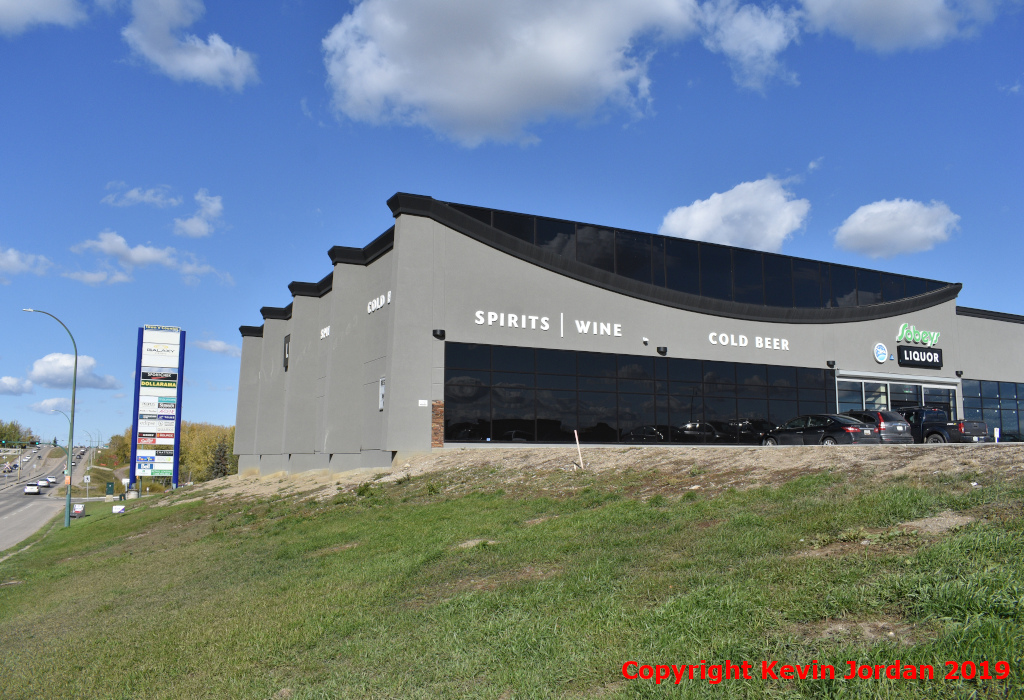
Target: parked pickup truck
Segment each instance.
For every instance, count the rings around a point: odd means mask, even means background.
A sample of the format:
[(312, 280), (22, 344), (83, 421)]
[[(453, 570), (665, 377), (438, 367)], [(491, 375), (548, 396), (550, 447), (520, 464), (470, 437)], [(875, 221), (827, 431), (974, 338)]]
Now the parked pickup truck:
[(965, 420), (957, 421), (949, 421), (947, 413), (941, 409), (930, 407), (910, 407), (896, 409), (910, 424), (914, 443), (943, 443), (984, 442), (988, 440), (988, 428), (986, 422)]

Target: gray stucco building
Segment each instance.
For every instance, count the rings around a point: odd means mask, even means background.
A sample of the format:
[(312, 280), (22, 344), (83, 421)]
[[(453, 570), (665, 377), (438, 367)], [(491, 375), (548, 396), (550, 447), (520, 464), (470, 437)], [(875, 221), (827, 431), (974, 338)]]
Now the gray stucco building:
[(798, 414), (928, 404), (940, 406), (956, 417), (983, 419), (1006, 439), (1020, 439), (1018, 400), (1024, 410), (1024, 317), (956, 306), (962, 285), (607, 227), (442, 202), (424, 196), (397, 194), (388, 201), (395, 225), (363, 248), (334, 247), (328, 252), (334, 269), (319, 282), (291, 282), (291, 304), (261, 308), (262, 326), (244, 326), (235, 444), (241, 473), (387, 467), (396, 451), (424, 451), (455, 443), (506, 442), (569, 443), (577, 430), (582, 442), (758, 442), (765, 429)]

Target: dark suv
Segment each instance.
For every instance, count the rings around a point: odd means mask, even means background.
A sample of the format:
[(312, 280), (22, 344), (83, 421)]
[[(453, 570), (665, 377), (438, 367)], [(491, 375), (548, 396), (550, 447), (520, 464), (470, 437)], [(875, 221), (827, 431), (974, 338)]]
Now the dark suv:
[(913, 444), (914, 440), (909, 422), (900, 414), (892, 411), (869, 409), (855, 410), (846, 411), (844, 415), (848, 415), (867, 424), (874, 425), (879, 436), (882, 444)]

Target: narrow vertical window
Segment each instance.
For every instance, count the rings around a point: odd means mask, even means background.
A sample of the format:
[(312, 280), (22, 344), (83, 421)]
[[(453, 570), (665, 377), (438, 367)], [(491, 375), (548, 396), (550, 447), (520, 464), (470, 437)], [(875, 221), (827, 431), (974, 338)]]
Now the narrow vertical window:
[(283, 366), (285, 371), (287, 371), (289, 366), (290, 346), (290, 334), (284, 337), (283, 352)]

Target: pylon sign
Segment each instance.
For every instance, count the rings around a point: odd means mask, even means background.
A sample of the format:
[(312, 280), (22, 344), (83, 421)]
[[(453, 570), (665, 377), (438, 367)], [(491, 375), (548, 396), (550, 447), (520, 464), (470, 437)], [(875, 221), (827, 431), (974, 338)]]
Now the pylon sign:
[(175, 488), (178, 482), (181, 410), (186, 333), (178, 327), (147, 325), (138, 329), (138, 342), (136, 368), (130, 473), (131, 484), (140, 476), (169, 476)]

